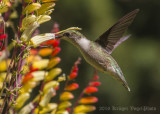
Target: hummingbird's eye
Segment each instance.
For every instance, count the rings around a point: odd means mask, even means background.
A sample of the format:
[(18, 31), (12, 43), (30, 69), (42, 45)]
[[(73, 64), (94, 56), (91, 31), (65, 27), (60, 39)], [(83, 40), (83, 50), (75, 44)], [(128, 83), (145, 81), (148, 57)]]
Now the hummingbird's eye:
[(65, 33), (62, 35), (69, 37), (70, 35), (70, 33)]

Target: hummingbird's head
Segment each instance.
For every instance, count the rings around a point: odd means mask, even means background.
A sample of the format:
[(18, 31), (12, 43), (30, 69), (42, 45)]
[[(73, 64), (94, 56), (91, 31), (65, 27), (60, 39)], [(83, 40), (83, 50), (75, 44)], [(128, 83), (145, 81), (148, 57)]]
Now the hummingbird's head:
[(78, 31), (76, 30), (82, 30), (79, 28), (72, 27), (74, 28), (71, 28), (61, 31), (57, 33), (57, 38), (63, 39), (68, 41), (71, 42), (77, 42), (75, 41), (82, 39), (80, 38), (85, 37)]

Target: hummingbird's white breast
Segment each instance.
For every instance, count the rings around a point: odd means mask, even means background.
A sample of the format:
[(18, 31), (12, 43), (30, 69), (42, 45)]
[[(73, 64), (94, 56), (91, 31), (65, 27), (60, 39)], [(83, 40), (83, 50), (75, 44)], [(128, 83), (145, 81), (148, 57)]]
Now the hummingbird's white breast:
[(81, 47), (82, 49), (87, 50), (89, 49), (90, 45), (90, 41), (89, 40), (85, 38), (80, 38), (82, 39), (78, 39), (77, 42)]

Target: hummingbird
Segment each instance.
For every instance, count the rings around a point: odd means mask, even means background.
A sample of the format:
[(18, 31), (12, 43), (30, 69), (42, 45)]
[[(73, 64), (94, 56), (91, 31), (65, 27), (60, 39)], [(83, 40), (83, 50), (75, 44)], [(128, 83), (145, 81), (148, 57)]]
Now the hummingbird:
[(135, 10), (127, 14), (120, 19), (112, 26), (106, 31), (97, 39), (95, 41), (91, 41), (88, 39), (82, 34), (79, 31), (70, 29), (62, 31), (58, 35), (59, 38), (65, 40), (69, 42), (79, 49), (79, 50), (86, 61), (96, 69), (102, 72), (111, 76), (117, 80), (129, 91), (130, 91), (130, 89), (128, 85), (122, 72), (122, 71), (117, 63), (111, 55), (111, 54), (116, 47), (124, 41), (128, 39), (131, 36), (129, 35), (123, 37), (124, 32), (126, 31), (128, 27), (133, 21), (135, 17), (139, 11), (139, 9), (135, 9)]

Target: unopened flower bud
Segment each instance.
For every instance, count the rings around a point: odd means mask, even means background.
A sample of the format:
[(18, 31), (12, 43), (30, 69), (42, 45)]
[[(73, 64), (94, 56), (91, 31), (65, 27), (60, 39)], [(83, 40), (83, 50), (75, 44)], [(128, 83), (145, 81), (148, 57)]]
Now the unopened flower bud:
[(41, 107), (46, 107), (50, 100), (52, 96), (55, 91), (53, 88), (50, 88), (44, 95), (41, 100), (39, 104)]
[(6, 63), (6, 60), (2, 60), (0, 63), (0, 72), (3, 72), (7, 70), (7, 65), (8, 67), (11, 61), (9, 58)]
[(41, 4), (39, 3), (33, 3), (29, 5), (25, 7), (25, 8), (22, 13), (23, 15), (31, 13), (36, 10), (38, 10), (41, 6)]
[(47, 106), (42, 108), (42, 110), (38, 113), (40, 114), (44, 114), (48, 113), (53, 110), (57, 108), (57, 104), (55, 103), (50, 103), (48, 104), (47, 105)]
[(30, 103), (28, 104), (22, 108), (19, 112), (19, 114), (29, 114), (32, 110), (34, 107), (33, 103)]
[(32, 33), (37, 29), (35, 28), (39, 27), (39, 25), (36, 21), (30, 25), (26, 28), (22, 34), (21, 39), (23, 42), (26, 42), (30, 40)]
[(82, 113), (94, 111), (96, 109), (95, 106), (89, 105), (80, 105), (78, 106), (74, 109), (74, 113), (78, 114), (76, 113)]
[(83, 104), (88, 104), (95, 103), (99, 100), (98, 99), (97, 97), (83, 97), (85, 98), (81, 98), (81, 100), (79, 102)]
[(61, 48), (59, 47), (55, 47), (51, 55), (52, 56), (54, 56), (58, 54), (61, 50)]
[(57, 65), (61, 60), (60, 57), (54, 57), (50, 59), (47, 69), (50, 69)]
[(47, 68), (49, 61), (48, 59), (44, 59), (37, 61), (33, 61), (32, 66), (33, 68), (37, 68), (41, 70), (42, 69)]
[(51, 88), (55, 88), (59, 86), (59, 82), (55, 81), (51, 81), (46, 84), (45, 85), (43, 89), (44, 94), (45, 93)]
[(22, 25), (21, 30), (24, 30), (25, 29), (34, 22), (36, 21), (36, 16), (34, 15), (28, 15), (30, 16), (26, 16), (22, 21)]
[(99, 91), (98, 90), (96, 87), (87, 87), (86, 89), (85, 87), (84, 93), (89, 94)]
[(22, 83), (25, 84), (25, 83), (33, 78), (33, 75), (30, 73), (29, 73), (25, 75), (22, 80)]
[(70, 78), (71, 80), (75, 78), (76, 76), (77, 78), (77, 73), (76, 72), (72, 72), (69, 76), (69, 80)]
[(62, 72), (61, 68), (53, 68), (55, 69), (51, 69), (46, 77), (45, 76), (46, 81), (48, 81), (52, 80)]
[(64, 101), (60, 103), (58, 107), (59, 110), (65, 109), (71, 106), (72, 105), (71, 102), (67, 101)]
[(16, 109), (17, 109), (21, 108), (26, 101), (26, 99), (27, 101), (30, 96), (30, 94), (29, 93), (25, 93), (20, 95), (19, 95), (17, 99), (16, 100), (16, 106), (15, 104)]
[(53, 2), (58, 0), (41, 0), (43, 3), (48, 2)]
[[(56, 114), (68, 114), (70, 113), (66, 110), (59, 110), (61, 111), (57, 111)], [(55, 114), (54, 112), (53, 114)]]
[(41, 15), (36, 18), (38, 18), (37, 21), (40, 25), (41, 24), (50, 20), (51, 20), (51, 16), (47, 15)]
[(64, 89), (70, 91), (71, 91), (75, 90), (80, 86), (76, 83), (73, 83), (69, 85)]
[(34, 81), (30, 81), (26, 82), (22, 87), (21, 86), (20, 93), (22, 93), (22, 94), (27, 92), (31, 92), (34, 87), (36, 86), (36, 82)]
[(61, 102), (62, 101), (69, 100), (74, 98), (74, 95), (70, 92), (63, 92), (60, 97)]
[(102, 84), (100, 82), (96, 81), (97, 82), (92, 82), (88, 85), (93, 86), (100, 86)]
[(37, 81), (35, 82), (39, 81), (44, 80), (45, 76), (48, 75), (48, 72), (44, 71), (36, 71), (31, 73), (33, 76), (32, 81)]
[(50, 3), (46, 3), (42, 4), (41, 8), (37, 10), (39, 16), (40, 15), (45, 14), (46, 11), (54, 7), (55, 5), (55, 3), (51, 2)]
[(39, 54), (39, 55), (43, 57), (48, 56), (52, 53), (52, 48), (42, 48), (44, 49), (40, 49)]

